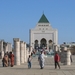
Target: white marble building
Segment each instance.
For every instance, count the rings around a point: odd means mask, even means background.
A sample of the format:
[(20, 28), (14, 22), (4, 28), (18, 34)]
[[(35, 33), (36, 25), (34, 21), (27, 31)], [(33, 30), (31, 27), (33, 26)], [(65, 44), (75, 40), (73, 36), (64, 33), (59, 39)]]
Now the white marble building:
[(29, 38), (30, 42), (30, 47), (31, 45), (33, 49), (34, 48), (39, 47), (39, 48), (46, 47), (48, 49), (52, 49), (54, 44), (57, 45), (58, 43), (58, 33), (57, 29), (52, 28), (51, 24), (50, 23), (44, 14), (43, 14), (37, 24), (35, 28), (34, 29), (30, 29), (30, 33), (29, 31), (30, 35), (30, 40)]

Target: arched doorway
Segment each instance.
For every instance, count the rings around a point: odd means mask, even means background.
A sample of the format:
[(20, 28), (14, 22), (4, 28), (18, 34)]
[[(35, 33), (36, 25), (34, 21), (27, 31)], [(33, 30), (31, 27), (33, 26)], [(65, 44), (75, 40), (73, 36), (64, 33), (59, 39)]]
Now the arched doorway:
[(35, 50), (38, 46), (38, 40), (35, 40)]
[(51, 40), (49, 40), (49, 52), (52, 48), (53, 50), (53, 41)]
[(47, 42), (45, 38), (42, 38), (40, 42), (41, 46), (41, 48), (46, 47), (47, 46)]

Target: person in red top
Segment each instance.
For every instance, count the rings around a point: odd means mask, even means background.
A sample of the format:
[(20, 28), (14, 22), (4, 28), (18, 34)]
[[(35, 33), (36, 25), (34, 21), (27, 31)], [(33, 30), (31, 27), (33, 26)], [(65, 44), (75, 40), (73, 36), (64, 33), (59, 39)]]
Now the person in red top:
[(13, 55), (11, 51), (10, 53), (10, 59), (11, 67), (15, 66), (14, 65), (14, 53)]
[(60, 63), (59, 65), (60, 57), (56, 51), (54, 58), (55, 64), (55, 69), (57, 69), (57, 64), (59, 68), (60, 70)]

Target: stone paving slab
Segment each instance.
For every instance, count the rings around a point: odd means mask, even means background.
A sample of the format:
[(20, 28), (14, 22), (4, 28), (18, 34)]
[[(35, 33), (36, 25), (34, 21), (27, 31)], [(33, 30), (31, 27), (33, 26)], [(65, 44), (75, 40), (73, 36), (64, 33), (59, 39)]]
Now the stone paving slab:
[[(27, 63), (23, 64), (19, 66), (9, 67), (2, 67), (1, 63), (2, 64), (0, 59), (0, 75), (75, 75), (75, 60), (74, 61), (72, 65), (70, 66), (59, 64), (61, 65), (61, 69), (54, 69), (54, 63), (52, 58), (47, 58), (46, 60), (46, 64), (44, 69), (40, 69), (37, 59), (38, 58), (33, 58), (32, 63), (32, 67), (33, 68), (29, 69), (28, 70)], [(74, 60), (75, 58), (74, 59), (73, 57)]]
[(41, 70), (39, 66), (34, 66), (30, 69), (27, 68), (27, 64), (23, 64), (23, 65), (11, 67), (0, 67), (0, 75), (75, 75), (75, 66), (71, 67), (73, 66), (61, 66), (61, 69), (54, 69), (54, 66), (47, 66), (43, 69)]

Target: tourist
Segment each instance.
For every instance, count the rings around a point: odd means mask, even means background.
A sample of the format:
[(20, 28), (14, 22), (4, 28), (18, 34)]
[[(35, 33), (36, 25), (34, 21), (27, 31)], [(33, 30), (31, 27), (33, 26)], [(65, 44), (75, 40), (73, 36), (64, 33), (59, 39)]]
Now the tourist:
[(8, 56), (5, 52), (4, 59), (4, 63), (5, 67), (8, 67)]
[(7, 51), (6, 53), (8, 57), (8, 66), (10, 66), (10, 53)]
[(31, 66), (31, 55), (29, 55), (28, 60), (28, 67), (30, 70)]
[(55, 69), (57, 69), (57, 64), (59, 68), (60, 70), (60, 63), (59, 65), (60, 57), (56, 51), (54, 58), (55, 64)]
[(39, 64), (41, 69), (45, 68), (44, 67), (44, 61), (45, 63), (44, 54), (42, 50), (41, 53), (38, 58)]
[(10, 59), (11, 67), (15, 66), (14, 65), (14, 53), (13, 55), (11, 51), (10, 53)]
[(10, 51), (8, 54), (8, 66), (10, 66)]
[(7, 50), (6, 54), (9, 55), (9, 52)]
[(31, 56), (33, 56), (33, 52), (31, 52)]

